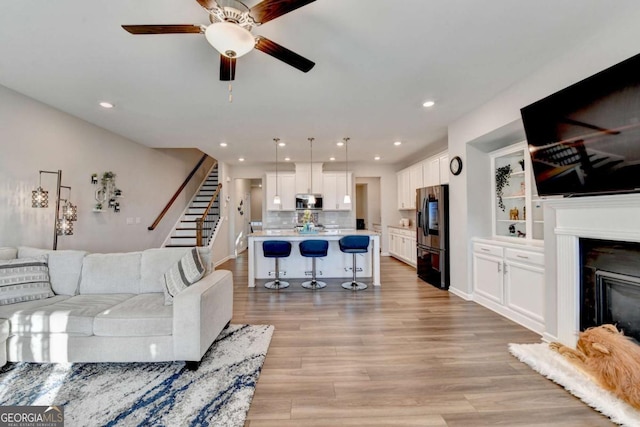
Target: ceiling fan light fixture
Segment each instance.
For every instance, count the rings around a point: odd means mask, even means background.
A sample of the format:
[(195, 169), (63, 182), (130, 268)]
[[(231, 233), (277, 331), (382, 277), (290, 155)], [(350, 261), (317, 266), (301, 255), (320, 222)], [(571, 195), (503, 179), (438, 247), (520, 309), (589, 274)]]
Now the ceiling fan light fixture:
[(230, 58), (237, 58), (242, 56), (251, 51), (255, 45), (255, 40), (252, 34), (246, 29), (236, 24), (228, 22), (216, 22), (208, 26), (205, 32), (206, 40), (219, 52), (223, 55)]

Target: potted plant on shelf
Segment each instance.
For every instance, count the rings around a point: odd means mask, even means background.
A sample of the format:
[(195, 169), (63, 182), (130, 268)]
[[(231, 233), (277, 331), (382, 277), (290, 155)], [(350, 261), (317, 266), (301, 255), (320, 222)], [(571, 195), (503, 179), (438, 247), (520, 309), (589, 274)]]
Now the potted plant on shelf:
[(504, 212), (506, 208), (503, 201), (503, 193), (504, 187), (509, 185), (509, 179), (511, 175), (512, 171), (511, 165), (505, 165), (507, 166), (498, 167), (496, 170), (496, 194), (498, 201), (498, 205), (500, 209)]

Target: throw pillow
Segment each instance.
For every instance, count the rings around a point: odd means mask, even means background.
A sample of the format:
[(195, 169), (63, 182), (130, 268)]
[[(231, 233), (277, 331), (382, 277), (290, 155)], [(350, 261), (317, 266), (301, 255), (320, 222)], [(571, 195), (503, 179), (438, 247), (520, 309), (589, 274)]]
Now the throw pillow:
[(189, 286), (201, 279), (204, 274), (205, 270), (196, 247), (194, 248), (186, 254), (164, 274), (165, 288), (165, 305), (172, 305), (174, 297)]
[(47, 298), (54, 296), (50, 283), (48, 265), (48, 260), (46, 256), (38, 256), (40, 257), (13, 259), (15, 260), (4, 260), (0, 261), (0, 305), (4, 305)]

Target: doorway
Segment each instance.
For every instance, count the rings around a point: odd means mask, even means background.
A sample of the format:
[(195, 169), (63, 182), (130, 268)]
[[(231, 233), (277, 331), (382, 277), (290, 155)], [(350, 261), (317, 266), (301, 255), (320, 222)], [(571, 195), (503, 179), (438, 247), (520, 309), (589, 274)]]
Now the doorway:
[(355, 193), (356, 197), (355, 204), (356, 224), (358, 229), (364, 229), (372, 231), (380, 231), (381, 223), (381, 195), (380, 177), (356, 177), (356, 189)]

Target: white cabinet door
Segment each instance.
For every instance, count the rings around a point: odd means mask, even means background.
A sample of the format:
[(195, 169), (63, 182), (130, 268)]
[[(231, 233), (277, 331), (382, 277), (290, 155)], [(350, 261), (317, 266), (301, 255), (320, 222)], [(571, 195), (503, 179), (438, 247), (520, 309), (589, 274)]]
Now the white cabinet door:
[(409, 205), (411, 209), (416, 209), (416, 189), (421, 188), (423, 179), (422, 174), (423, 173), (421, 164), (417, 164), (410, 167), (409, 172), (409, 192), (407, 195)]
[(336, 192), (337, 186), (337, 178), (335, 173), (323, 173), (323, 186), (324, 190), (323, 197), (323, 210), (337, 210), (338, 208), (337, 196)]
[(411, 178), (409, 169), (405, 169), (397, 172), (397, 180), (398, 202), (398, 209), (402, 210), (405, 209), (411, 209), (411, 202), (409, 199), (410, 188), (411, 184), (410, 180)]
[(406, 260), (412, 265), (416, 265), (417, 261), (417, 257), (416, 240), (408, 237), (403, 237), (403, 252)]
[(448, 154), (444, 154), (446, 155), (441, 155), (439, 158), (439, 184), (448, 184), (449, 182), (449, 158)]
[(279, 185), (282, 189), (281, 190), (281, 210), (286, 211), (295, 211), (295, 196), (296, 192), (295, 185), (295, 174), (283, 174), (279, 176), (280, 181)]
[(486, 298), (499, 304), (503, 304), (503, 267), (502, 258), (487, 256), (482, 254), (474, 253), (473, 258), (473, 286), (474, 292)]
[(296, 171), (295, 178), (296, 194), (322, 194), (323, 186), (322, 163), (296, 163)]
[(428, 175), (425, 175), (423, 180), (426, 186), (434, 186), (440, 184), (440, 161), (437, 157), (426, 161), (428, 164), (427, 171)]
[[(328, 211), (348, 211), (353, 209), (353, 205), (355, 201), (351, 189), (351, 173), (345, 175), (345, 172), (330, 172), (323, 174), (323, 210)], [(347, 194), (351, 195), (352, 203), (348, 204), (344, 203), (344, 196)], [(347, 189), (350, 191), (347, 193)]]
[(506, 305), (513, 310), (540, 323), (544, 323), (544, 301), (545, 297), (544, 276), (544, 269), (538, 266), (509, 261), (504, 263), (505, 275)]
[[(265, 202), (267, 211), (291, 211), (295, 210), (295, 175), (290, 173), (278, 174), (277, 181), (276, 180), (276, 173), (266, 173), (266, 187), (265, 194), (266, 198)], [(282, 203), (278, 205), (273, 203), (274, 196), (276, 195), (276, 187)]]

